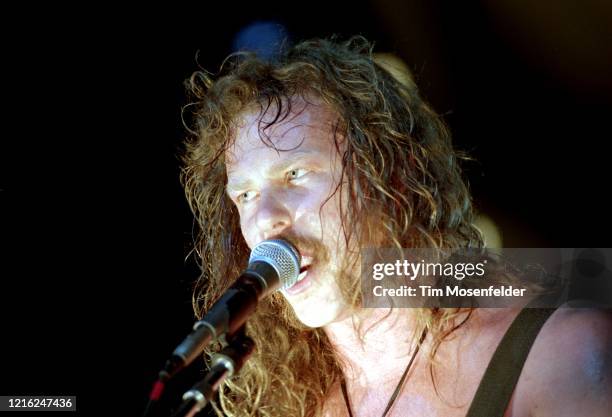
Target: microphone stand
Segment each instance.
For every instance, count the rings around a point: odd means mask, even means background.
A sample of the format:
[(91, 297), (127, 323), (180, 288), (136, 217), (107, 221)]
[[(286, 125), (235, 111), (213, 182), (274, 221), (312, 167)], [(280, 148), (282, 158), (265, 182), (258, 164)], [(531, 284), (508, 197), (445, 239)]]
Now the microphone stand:
[(227, 378), (238, 372), (251, 355), (254, 349), (255, 345), (254, 341), (246, 335), (244, 325), (233, 336), (228, 344), (218, 353), (213, 356), (211, 360), (211, 368), (202, 380), (197, 383), (183, 395), (183, 402), (179, 408), (172, 414), (172, 417), (193, 417), (207, 405), (218, 390), (219, 385)]
[[(190, 396), (199, 403), (198, 391), (208, 402), (223, 379), (237, 371), (252, 351), (255, 343), (244, 335), (244, 325), (249, 316), (254, 312), (257, 304), (260, 300), (280, 287), (293, 285), (298, 277), (301, 261), (301, 257), (296, 248), (284, 240), (273, 239), (263, 241), (254, 248), (249, 259), (249, 266), (213, 305), (203, 318), (194, 324), (193, 330), (173, 352), (171, 357), (160, 371), (151, 391), (143, 417), (150, 417), (157, 407), (167, 384), (174, 376), (196, 359), (212, 340), (221, 341), (235, 335), (242, 341), (233, 346), (234, 351), (229, 351), (222, 355), (219, 363), (227, 361), (226, 370), (213, 367), (202, 387), (194, 387), (195, 391)], [(202, 390), (206, 391), (209, 384), (213, 388), (208, 400)]]

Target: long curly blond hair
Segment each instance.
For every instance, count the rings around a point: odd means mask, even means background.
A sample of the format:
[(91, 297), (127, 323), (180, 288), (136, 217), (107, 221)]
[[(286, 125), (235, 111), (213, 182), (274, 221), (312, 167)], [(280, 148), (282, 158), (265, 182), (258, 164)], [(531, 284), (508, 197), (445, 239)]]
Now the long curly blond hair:
[[(257, 105), (263, 114), (273, 111), (273, 121), (259, 127), (262, 131), (288, 117), (293, 97), (317, 96), (339, 116), (335, 134), (347, 138), (342, 161), (342, 179), (338, 188), (346, 186), (348, 201), (341, 211), (345, 241), (367, 242), (374, 229), (384, 231), (385, 245), (400, 248), (458, 248), (483, 246), (482, 236), (474, 226), (471, 198), (458, 166), (458, 160), (464, 157), (453, 149), (450, 135), (443, 121), (420, 97), (414, 83), (401, 82), (375, 61), (370, 42), (358, 36), (344, 42), (317, 39), (304, 42), (286, 50), (275, 60), (267, 61), (247, 53), (234, 54), (226, 60), (217, 75), (201, 71), (195, 72), (187, 83), (192, 102), (184, 108), (190, 134), (185, 143), (182, 178), (187, 197), (198, 224), (199, 232), (194, 248), (201, 263), (202, 272), (194, 288), (193, 305), (198, 319), (229, 286), (247, 262), (249, 250), (241, 234), (238, 212), (225, 193), (226, 177), (224, 155), (234, 138), (237, 115)], [(225, 383), (214, 406), (219, 415), (238, 416), (320, 416), (331, 387), (343, 378), (339, 361), (324, 330), (305, 327), (282, 297), (276, 294), (261, 302), (255, 315), (248, 321), (247, 332), (256, 341), (257, 351), (238, 375)], [(426, 327), (433, 340), (432, 358), (438, 345), (462, 323), (457, 323), (458, 310), (442, 309), (419, 309), (416, 336)], [(359, 281), (354, 279), (343, 292), (352, 305), (358, 307), (361, 300)], [(377, 213), (376, 224), (372, 224), (369, 213)]]

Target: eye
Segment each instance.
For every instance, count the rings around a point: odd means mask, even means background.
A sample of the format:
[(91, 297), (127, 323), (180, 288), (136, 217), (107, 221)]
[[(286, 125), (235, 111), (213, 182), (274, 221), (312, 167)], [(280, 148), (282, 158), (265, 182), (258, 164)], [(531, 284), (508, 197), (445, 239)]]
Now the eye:
[(308, 170), (299, 168), (300, 169), (293, 169), (288, 171), (287, 174), (287, 178), (289, 181), (298, 179), (302, 177), (308, 173), (309, 172)]
[(247, 191), (240, 193), (236, 198), (237, 202), (240, 203), (246, 203), (252, 200), (256, 195), (255, 191)]

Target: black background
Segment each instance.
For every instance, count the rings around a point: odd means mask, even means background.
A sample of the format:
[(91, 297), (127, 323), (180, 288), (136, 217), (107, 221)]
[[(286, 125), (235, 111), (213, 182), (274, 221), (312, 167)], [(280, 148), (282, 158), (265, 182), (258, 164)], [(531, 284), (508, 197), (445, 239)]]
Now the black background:
[[(195, 53), (200, 50), (199, 64), (213, 72), (231, 49), (233, 37), (242, 27), (257, 20), (272, 20), (284, 24), (293, 40), (319, 36), (361, 34), (376, 42), (376, 51), (394, 52), (410, 66), (423, 94), (450, 124), (457, 147), (470, 152), (479, 161), (465, 166), (477, 209), (491, 216), (501, 228), (506, 247), (607, 247), (610, 227), (608, 130), (612, 100), (611, 6), (595, 1), (480, 1), (463, 2), (388, 0), (342, 4), (323, 2), (240, 5), (236, 3), (129, 7), (124, 5), (52, 6), (25, 5), (18, 10), (3, 10), (4, 104), (0, 188), (2, 252), (0, 395), (77, 395), (79, 414), (139, 415), (156, 373), (174, 347), (189, 330), (193, 320), (190, 287), (198, 272), (192, 262), (186, 260), (193, 224), (179, 184), (177, 150), (184, 133), (179, 110), (186, 101), (182, 83), (197, 67)], [(187, 384), (201, 371), (194, 369), (181, 383)]]

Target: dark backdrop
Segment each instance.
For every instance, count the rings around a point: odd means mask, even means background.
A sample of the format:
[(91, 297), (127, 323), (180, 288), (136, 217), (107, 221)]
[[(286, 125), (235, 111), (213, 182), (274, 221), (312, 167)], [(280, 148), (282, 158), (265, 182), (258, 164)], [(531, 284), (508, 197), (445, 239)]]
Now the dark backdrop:
[[(185, 133), (180, 122), (180, 106), (186, 102), (182, 82), (197, 68), (195, 54), (200, 51), (199, 64), (214, 72), (230, 50), (236, 31), (257, 20), (272, 20), (284, 24), (293, 40), (317, 36), (361, 34), (376, 42), (378, 51), (397, 53), (413, 71), (422, 93), (450, 124), (457, 147), (469, 151), (478, 161), (465, 167), (477, 208), (492, 217), (503, 231), (504, 245), (519, 247), (609, 247), (609, 111), (612, 101), (611, 6), (595, 1), (552, 1), (488, 0), (465, 2), (385, 0), (338, 5), (322, 2), (239, 5), (231, 2), (202, 2), (198, 5), (159, 5), (27, 6), (3, 12), (2, 43), (6, 74), (1, 81), (5, 100), (0, 187), (2, 251), (0, 394), (77, 394), (79, 414), (91, 415), (110, 410), (122, 415), (138, 415), (158, 369), (193, 323), (189, 289), (198, 272), (186, 258), (193, 224), (178, 181), (177, 147)], [(200, 374), (196, 368), (182, 383)]]

